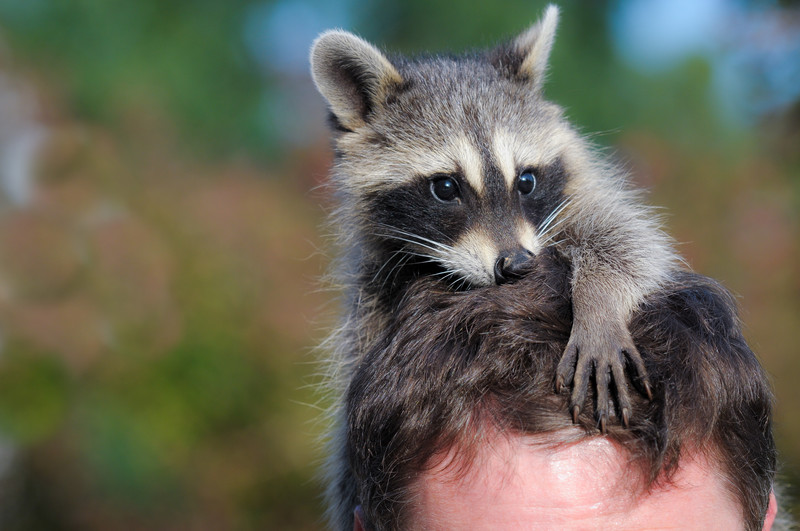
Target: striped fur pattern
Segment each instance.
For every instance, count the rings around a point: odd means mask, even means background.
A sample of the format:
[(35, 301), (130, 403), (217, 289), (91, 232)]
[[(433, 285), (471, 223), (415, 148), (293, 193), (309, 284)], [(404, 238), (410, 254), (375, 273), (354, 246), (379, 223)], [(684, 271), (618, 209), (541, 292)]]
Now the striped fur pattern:
[[(355, 363), (390, 322), (408, 287), (418, 278), (435, 278), (454, 292), (508, 282), (525, 275), (532, 258), (548, 248), (554, 248), (571, 263), (574, 322), (570, 339), (553, 380), (557, 389), (570, 390), (570, 413), (577, 417), (595, 382), (596, 417), (602, 430), (612, 418), (627, 424), (631, 411), (626, 369), (646, 394), (650, 392), (644, 366), (628, 330), (629, 319), (646, 296), (668, 283), (680, 262), (654, 213), (628, 185), (624, 172), (604, 159), (568, 123), (561, 108), (543, 98), (542, 87), (558, 19), (557, 7), (549, 6), (541, 20), (512, 41), (484, 53), (454, 57), (390, 58), (357, 36), (337, 29), (321, 34), (311, 50), (312, 78), (329, 105), (335, 160), (331, 178), (340, 204), (334, 216), (342, 256), (334, 274), (344, 294), (345, 313), (340, 327), (329, 341), (334, 392), (341, 397)], [(336, 529), (352, 528), (354, 495), (342, 467), (340, 437), (333, 436), (329, 499)]]

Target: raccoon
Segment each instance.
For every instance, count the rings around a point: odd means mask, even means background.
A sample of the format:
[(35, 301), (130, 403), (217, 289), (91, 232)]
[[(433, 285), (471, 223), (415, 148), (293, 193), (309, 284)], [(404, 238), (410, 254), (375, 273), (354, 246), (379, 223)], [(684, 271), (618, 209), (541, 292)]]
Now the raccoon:
[[(595, 416), (602, 431), (613, 416), (627, 426), (632, 410), (625, 368), (649, 397), (650, 389), (644, 364), (628, 330), (629, 319), (645, 297), (666, 284), (681, 267), (671, 239), (662, 231), (656, 215), (627, 184), (625, 172), (599, 155), (566, 120), (560, 107), (544, 99), (543, 86), (558, 19), (558, 8), (550, 5), (541, 20), (513, 40), (488, 51), (460, 56), (389, 57), (352, 33), (334, 30), (321, 34), (313, 44), (310, 57), (313, 81), (329, 106), (335, 160), (331, 179), (339, 203), (334, 215), (342, 255), (334, 275), (344, 292), (345, 314), (340, 328), (330, 339), (339, 391), (343, 392), (354, 364), (393, 318), (393, 312), (414, 280), (435, 278), (453, 290), (487, 289), (525, 276), (538, 253), (555, 250), (570, 262), (573, 321), (570, 338), (554, 376), (555, 391), (571, 388), (570, 413), (574, 419), (581, 413), (594, 380)], [(334, 447), (328, 497), (340, 528), (348, 527), (355, 500), (347, 479), (346, 458)]]

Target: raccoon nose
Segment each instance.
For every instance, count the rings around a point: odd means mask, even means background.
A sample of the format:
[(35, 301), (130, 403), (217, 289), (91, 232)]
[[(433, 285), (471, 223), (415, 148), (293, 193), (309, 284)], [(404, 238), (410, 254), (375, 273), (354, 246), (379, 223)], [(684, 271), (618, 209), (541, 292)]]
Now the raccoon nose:
[(512, 251), (501, 253), (494, 266), (494, 272), (496, 284), (503, 284), (522, 277), (528, 271), (531, 259), (534, 255), (528, 251), (524, 250)]

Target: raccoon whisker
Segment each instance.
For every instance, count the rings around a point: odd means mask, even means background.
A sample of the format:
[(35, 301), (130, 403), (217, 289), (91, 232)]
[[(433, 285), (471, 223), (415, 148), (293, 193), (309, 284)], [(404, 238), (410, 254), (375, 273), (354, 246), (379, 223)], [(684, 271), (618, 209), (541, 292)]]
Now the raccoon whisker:
[(548, 226), (538, 235), (541, 237), (551, 237), (557, 227), (570, 218), (567, 217), (563, 217), (554, 223), (548, 223)]
[(542, 223), (542, 225), (540, 228), (540, 232), (542, 235), (546, 233), (550, 225), (555, 219), (571, 202), (571, 198), (566, 198), (558, 205), (555, 208), (545, 219)]
[(415, 240), (413, 239), (407, 239), (397, 238), (407, 242), (416, 244), (421, 246), (435, 251), (446, 252), (452, 252), (453, 248), (447, 245), (424, 238), (418, 236), (410, 235), (413, 238), (419, 238)]
[[(468, 282), (466, 278), (462, 277), (458, 282), (455, 282), (450, 285), (455, 289), (458, 290), (464, 289), (463, 288), (468, 285)], [(457, 288), (456, 286), (457, 283)]]
[(558, 245), (568, 240), (568, 238), (564, 238), (554, 241), (553, 240), (553, 236), (548, 236), (550, 237), (546, 238), (545, 242), (551, 245)]
[(554, 242), (553, 243), (552, 238), (548, 238), (542, 242), (543, 246), (556, 246), (568, 240), (566, 238), (562, 239)]
[(380, 275), (384, 268), (398, 255), (403, 254), (403, 250), (397, 250), (392, 253), (389, 257), (381, 266), (378, 270), (373, 276), (372, 281), (373, 282), (380, 278)]
[(466, 278), (463, 271), (457, 268), (455, 269), (450, 269), (437, 273), (431, 274), (431, 277), (440, 277), (442, 281), (447, 281), (449, 279), (455, 279), (447, 283), (448, 289), (461, 289), (467, 282)]
[(404, 248), (394, 251), (386, 261), (381, 266), (377, 272), (373, 275), (372, 282), (376, 282), (381, 278), (381, 274), (385, 267), (393, 261), (398, 255), (400, 258), (385, 275), (383, 278), (382, 287), (383, 288), (388, 280), (396, 271), (410, 261), (412, 257), (419, 257), (427, 259), (419, 263), (425, 263), (438, 262), (438, 258), (425, 254), (417, 253)]
[(453, 269), (448, 269), (445, 271), (431, 275), (434, 276), (439, 276), (444, 282), (451, 279), (453, 280), (447, 283), (447, 287), (450, 289), (461, 289), (466, 281), (463, 271), (458, 268)]
[(431, 263), (440, 261), (439, 257), (429, 254), (418, 252), (405, 247), (394, 251), (393, 256), (398, 254), (405, 255), (409, 259), (412, 257), (424, 258), (425, 260), (420, 261), (417, 263)]
[[(377, 225), (384, 228), (392, 232), (398, 233), (406, 236), (410, 236), (415, 238), (419, 238), (427, 241), (433, 244), (444, 245), (440, 242), (434, 241), (414, 233), (409, 232), (387, 224), (381, 223)], [(450, 240), (451, 239), (435, 227), (429, 227), (429, 229), (435, 231), (445, 239)]]
[(568, 218), (563, 218), (558, 221), (550, 226), (547, 230), (539, 234), (540, 237), (546, 237), (551, 238), (556, 234), (553, 232), (555, 228), (562, 224)]
[(570, 198), (567, 198), (560, 203), (546, 219), (543, 225), (543, 231), (547, 231), (548, 227), (550, 227), (553, 222), (572, 202)]
[(443, 280), (446, 279), (454, 277), (458, 274), (458, 271), (454, 270), (448, 270), (437, 273), (434, 273), (429, 276), (436, 277), (442, 277)]
[(420, 253), (410, 252), (406, 250), (406, 254), (417, 257), (423, 258), (427, 259), (416, 263), (425, 264), (430, 263), (439, 262), (439, 258), (429, 255)]
[(437, 261), (439, 261), (439, 257), (429, 254), (418, 251), (407, 247), (402, 248), (397, 250), (392, 253), (392, 257), (398, 254), (410, 255), (413, 256), (428, 259), (421, 263), (427, 263)]
[(450, 248), (446, 246), (439, 244), (442, 248), (435, 247), (422, 242), (422, 241), (413, 240), (411, 239), (389, 234), (379, 234), (379, 236), (385, 237), (415, 245), (428, 249), (435, 252), (444, 250), (445, 251), (450, 250)]
[(546, 217), (542, 223), (541, 231), (544, 231), (561, 211), (564, 209), (568, 200), (563, 200), (560, 204), (556, 206), (550, 214)]
[[(454, 249), (450, 246), (425, 237), (386, 225), (382, 225), (382, 227), (389, 230), (389, 234), (381, 234), (383, 237), (392, 238), (430, 248), (432, 250), (437, 250), (432, 247), (434, 247), (444, 251), (451, 251)], [(405, 236), (412, 239), (402, 238), (396, 235)]]
[(384, 280), (384, 282), (390, 278), (394, 273), (396, 271), (401, 268), (410, 261), (413, 255), (405, 254), (399, 259), (395, 265), (389, 272)]
[(381, 291), (384, 292), (386, 284), (396, 271), (405, 265), (413, 256), (405, 252), (392, 268), (385, 276), (381, 285)]
[(425, 258), (419, 263), (430, 263), (439, 261), (437, 257), (427, 254), (414, 251), (404, 247), (394, 251), (384, 262), (372, 278), (372, 282), (376, 282), (381, 278), (381, 274), (385, 268), (399, 256), (401, 257), (383, 277), (382, 288), (385, 287), (386, 282), (391, 278), (395, 271), (402, 267), (413, 257)]

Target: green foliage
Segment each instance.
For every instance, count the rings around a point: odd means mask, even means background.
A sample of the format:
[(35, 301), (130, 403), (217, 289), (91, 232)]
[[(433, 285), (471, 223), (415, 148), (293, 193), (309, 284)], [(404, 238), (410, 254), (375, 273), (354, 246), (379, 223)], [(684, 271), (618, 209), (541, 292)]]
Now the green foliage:
[(23, 444), (33, 444), (51, 436), (59, 428), (65, 417), (70, 396), (70, 388), (69, 379), (62, 365), (55, 359), (11, 345), (7, 345), (4, 353), (5, 357), (0, 375), (0, 432)]
[(166, 112), (178, 120), (181, 134), (190, 139), (198, 154), (207, 151), (218, 156), (245, 147), (257, 154), (271, 141), (254, 120), (260, 92), (260, 76), (246, 57), (241, 37), (244, 1), (173, 1), (145, 0), (133, 2), (108, 2), (92, 0), (39, 0), (28, 2), (0, 1), (0, 22), (21, 54), (44, 70), (47, 76), (64, 85), (75, 109), (86, 118), (119, 127), (139, 113)]

